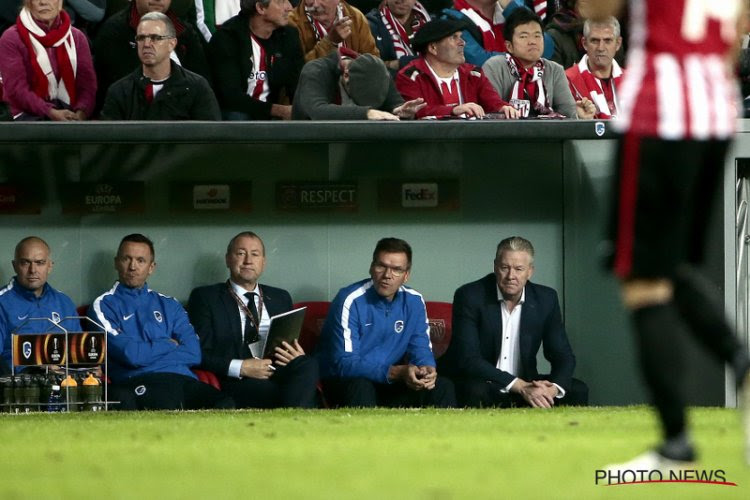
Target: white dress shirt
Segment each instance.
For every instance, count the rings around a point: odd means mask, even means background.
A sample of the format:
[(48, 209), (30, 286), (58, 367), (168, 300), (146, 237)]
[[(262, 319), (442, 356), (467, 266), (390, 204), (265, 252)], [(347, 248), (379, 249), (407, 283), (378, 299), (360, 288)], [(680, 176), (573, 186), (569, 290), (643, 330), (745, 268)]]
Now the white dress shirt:
[[(270, 324), (270, 316), (265, 306), (261, 313), (260, 324), (258, 327), (258, 333), (260, 340), (254, 343), (250, 344), (250, 350), (254, 358), (260, 358), (263, 354)], [(240, 371), (243, 359), (233, 359), (230, 363), (227, 376), (237, 378), (241, 378)], [(235, 293), (243, 302), (248, 308), (249, 300), (245, 295), (248, 291), (230, 280), (231, 285)], [(243, 337), (245, 326), (247, 319), (246, 315), (242, 308), (238, 304), (237, 306), (240, 317), (240, 336)], [(259, 310), (259, 304), (260, 298), (258, 294), (258, 283), (252, 292), (256, 308)]]

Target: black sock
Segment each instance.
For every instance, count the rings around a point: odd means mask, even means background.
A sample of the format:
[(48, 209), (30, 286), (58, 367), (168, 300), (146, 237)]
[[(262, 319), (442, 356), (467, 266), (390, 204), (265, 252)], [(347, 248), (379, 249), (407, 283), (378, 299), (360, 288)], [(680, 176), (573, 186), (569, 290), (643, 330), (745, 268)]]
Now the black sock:
[(667, 440), (657, 449), (658, 453), (667, 458), (680, 461), (695, 461), (695, 452), (692, 444), (687, 434), (683, 433)]
[(638, 346), (638, 353), (643, 374), (651, 393), (654, 405), (658, 411), (663, 427), (665, 442), (684, 434), (686, 426), (685, 407), (685, 399), (683, 393), (683, 378), (684, 366), (682, 345), (685, 339), (684, 327), (674, 304), (670, 302), (666, 304), (643, 307), (632, 312)]
[(719, 360), (729, 364), (733, 369), (738, 381), (742, 380), (750, 365), (746, 348), (741, 343), (726, 319), (723, 306), (717, 299), (716, 287), (712, 284), (696, 269), (689, 266), (681, 266), (674, 279), (674, 300), (683, 319), (689, 328), (692, 335)]

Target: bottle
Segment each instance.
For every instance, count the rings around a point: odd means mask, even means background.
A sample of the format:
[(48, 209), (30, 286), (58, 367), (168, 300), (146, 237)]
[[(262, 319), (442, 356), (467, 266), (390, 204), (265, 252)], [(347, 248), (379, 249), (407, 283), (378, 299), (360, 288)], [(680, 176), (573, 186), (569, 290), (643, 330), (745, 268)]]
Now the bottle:
[(101, 409), (100, 402), (100, 381), (94, 377), (92, 373), (89, 373), (88, 377), (83, 382), (83, 391), (84, 411), (98, 411)]
[(48, 401), (47, 412), (59, 412), (63, 410), (60, 384), (59, 386), (55, 381), (51, 387), (51, 392)]
[(13, 381), (11, 377), (3, 377), (0, 381), (2, 384), (2, 401), (3, 405), (1, 411), (7, 413), (11, 413), (11, 408), (13, 403), (14, 393)]
[(26, 383), (25, 392), (26, 397), (25, 404), (25, 412), (34, 412), (39, 410), (40, 396), (39, 381), (37, 376), (29, 376)]
[(13, 376), (14, 394), (12, 413), (19, 413), (23, 412), (23, 404), (25, 400), (24, 388), (24, 384), (23, 380), (21, 376)]
[(40, 377), (40, 389), (39, 404), (40, 402), (39, 411), (44, 411), (48, 408), (46, 406), (49, 400), (52, 390), (53, 379), (48, 375)]
[(60, 385), (62, 390), (62, 401), (68, 403), (64, 407), (66, 411), (75, 412), (80, 410), (78, 404), (79, 400), (78, 385), (74, 378), (70, 375), (67, 375)]

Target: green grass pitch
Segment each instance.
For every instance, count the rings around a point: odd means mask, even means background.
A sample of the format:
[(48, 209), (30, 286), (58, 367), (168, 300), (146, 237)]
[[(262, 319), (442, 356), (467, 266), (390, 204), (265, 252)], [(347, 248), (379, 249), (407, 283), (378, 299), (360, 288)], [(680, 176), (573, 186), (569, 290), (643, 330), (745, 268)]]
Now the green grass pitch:
[(656, 420), (647, 406), (541, 410), (319, 410), (105, 413), (0, 415), (0, 447), (3, 456), (0, 468), (0, 499), (31, 498), (119, 498), (336, 499), (460, 499), (701, 498), (750, 498), (750, 469), (742, 463), (742, 441), (737, 411), (719, 408), (692, 409), (690, 416), (696, 442), (702, 451), (698, 469), (722, 469), (735, 487), (704, 484), (654, 484), (611, 486), (595, 485), (595, 471), (604, 465), (632, 458), (658, 440)]

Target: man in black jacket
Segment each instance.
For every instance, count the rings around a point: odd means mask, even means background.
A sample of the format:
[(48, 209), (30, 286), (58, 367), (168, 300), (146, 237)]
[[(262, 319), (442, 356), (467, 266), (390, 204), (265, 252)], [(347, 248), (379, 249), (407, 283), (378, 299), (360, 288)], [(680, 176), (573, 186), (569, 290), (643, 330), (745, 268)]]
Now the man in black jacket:
[(136, 40), (138, 56), (143, 65), (132, 73), (114, 83), (108, 91), (100, 117), (105, 120), (220, 120), (220, 114), (218, 104), (211, 88), (205, 78), (179, 66), (170, 57), (177, 43), (175, 29), (169, 17), (160, 12), (149, 12), (142, 17), (137, 28)]
[(287, 120), (291, 119), (291, 100), (294, 95), (304, 59), (297, 29), (289, 24), (288, 17), (293, 8), (288, 0), (240, 0), (241, 12), (222, 25), (212, 37), (208, 50), (217, 93), (224, 118), (230, 120), (268, 120), (273, 118)]
[(181, 19), (171, 10), (172, 0), (132, 0), (132, 5), (114, 14), (99, 27), (93, 44), (95, 65), (99, 92), (98, 105), (102, 102), (111, 84), (129, 74), (139, 66), (138, 56), (134, 39), (140, 18), (150, 12), (160, 12), (168, 16), (175, 27), (176, 35), (176, 42), (172, 58), (181, 66), (210, 80), (210, 70), (201, 40), (195, 28)]

